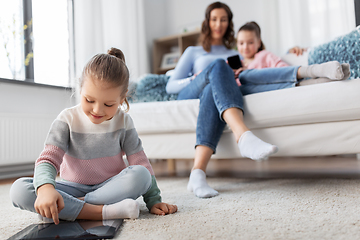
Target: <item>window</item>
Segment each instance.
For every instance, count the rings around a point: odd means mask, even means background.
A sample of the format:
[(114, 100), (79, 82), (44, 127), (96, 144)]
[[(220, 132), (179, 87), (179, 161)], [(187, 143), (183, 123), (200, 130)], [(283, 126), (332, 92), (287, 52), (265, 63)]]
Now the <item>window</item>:
[(0, 77), (3, 78), (12, 79), (25, 80), (24, 49), (24, 39), (23, 35), (24, 31), (22, 4), (22, 1), (18, 0), (12, 1), (0, 0)]
[(71, 85), (70, 68), (71, 70), (70, 50), (71, 44), (69, 27), (72, 23), (68, 9), (71, 9), (72, 1), (58, 0), (15, 0), (10, 1), (6, 0), (0, 0), (0, 78), (30, 81), (37, 83), (67, 87)]

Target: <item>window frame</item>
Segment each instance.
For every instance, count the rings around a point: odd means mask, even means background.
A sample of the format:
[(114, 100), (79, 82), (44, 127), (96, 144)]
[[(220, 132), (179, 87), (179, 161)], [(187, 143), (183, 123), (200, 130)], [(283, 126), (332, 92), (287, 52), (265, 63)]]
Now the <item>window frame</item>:
[(30, 81), (18, 80), (14, 79), (0, 78), (0, 83), (5, 83), (16, 84), (30, 86), (37, 87), (37, 86), (41, 87), (54, 88), (59, 89), (72, 90), (70, 91), (74, 90), (74, 88), (70, 86), (69, 87), (53, 85), (38, 83)]
[[(28, 55), (32, 53), (33, 52), (32, 33), (32, 0), (23, 0), (23, 21), (24, 27), (26, 24), (27, 28), (24, 31), (24, 41), (25, 39), (24, 48), (24, 59), (26, 59)], [(29, 58), (29, 63), (25, 65), (25, 82), (31, 82), (35, 83), (34, 78), (34, 63), (33, 58)]]

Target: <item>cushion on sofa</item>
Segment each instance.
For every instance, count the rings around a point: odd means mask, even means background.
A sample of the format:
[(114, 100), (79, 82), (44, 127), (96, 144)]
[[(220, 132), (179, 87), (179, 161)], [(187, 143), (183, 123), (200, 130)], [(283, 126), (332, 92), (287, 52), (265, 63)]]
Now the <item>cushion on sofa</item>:
[(132, 83), (132, 87), (130, 91), (128, 99), (130, 103), (143, 102), (165, 101), (176, 100), (177, 98), (177, 94), (167, 94), (165, 89), (169, 78), (169, 76), (165, 75), (147, 74), (140, 78), (140, 80), (136, 83)]
[(349, 63), (351, 72), (350, 79), (360, 78), (360, 25), (355, 30), (343, 36), (337, 38), (329, 42), (315, 47), (309, 50), (308, 61), (308, 65), (326, 62), (335, 60), (344, 63)]

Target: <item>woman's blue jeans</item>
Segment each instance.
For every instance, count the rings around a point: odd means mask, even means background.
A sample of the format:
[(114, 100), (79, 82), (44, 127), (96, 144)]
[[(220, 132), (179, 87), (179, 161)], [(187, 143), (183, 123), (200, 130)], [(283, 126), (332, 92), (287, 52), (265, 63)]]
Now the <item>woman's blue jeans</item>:
[(240, 81), (242, 85), (240, 87), (236, 84), (233, 71), (223, 59), (217, 59), (206, 68), (189, 84), (179, 93), (178, 100), (193, 99), (200, 98), (199, 116), (198, 114), (196, 133), (196, 146), (201, 145), (211, 148), (215, 154), (216, 148), (226, 124), (222, 118), (222, 113), (226, 110), (233, 107), (243, 110), (243, 96), (249, 94), (262, 92), (286, 88), (294, 87), (297, 82), (297, 71), (300, 66), (296, 66), (277, 68), (251, 69), (243, 71), (239, 76)]

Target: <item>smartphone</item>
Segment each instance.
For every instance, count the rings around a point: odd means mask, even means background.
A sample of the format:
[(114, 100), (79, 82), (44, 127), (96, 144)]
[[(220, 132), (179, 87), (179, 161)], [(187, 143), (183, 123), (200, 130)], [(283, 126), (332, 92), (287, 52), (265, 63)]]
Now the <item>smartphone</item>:
[(119, 230), (123, 222), (123, 219), (118, 219), (114, 220), (97, 221), (83, 220), (78, 220), (73, 222), (65, 221), (61, 221), (57, 226), (53, 223), (47, 223), (33, 224), (27, 227), (11, 237), (7, 240), (26, 240), (65, 239), (67, 240), (72, 239), (79, 239), (83, 240), (88, 239), (111, 239), (119, 234)]
[(242, 65), (239, 55), (233, 55), (235, 56), (231, 56), (227, 58), (229, 66), (233, 69), (238, 69), (242, 67)]

